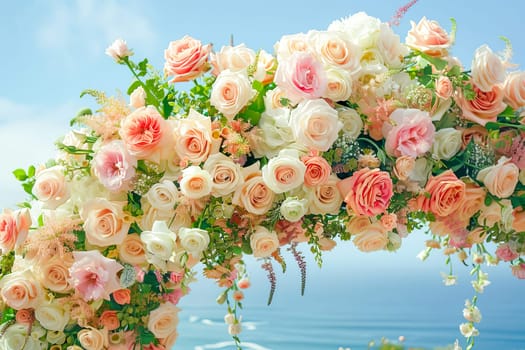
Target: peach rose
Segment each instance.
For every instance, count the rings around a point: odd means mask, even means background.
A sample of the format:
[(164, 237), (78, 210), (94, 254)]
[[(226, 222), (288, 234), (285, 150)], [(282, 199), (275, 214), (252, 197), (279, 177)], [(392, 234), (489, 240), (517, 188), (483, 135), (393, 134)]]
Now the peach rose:
[(309, 212), (315, 214), (333, 214), (335, 215), (339, 213), (343, 201), (343, 197), (338, 189), (339, 178), (334, 174), (331, 174), (323, 185), (321, 184), (314, 187), (310, 193), (309, 199), (310, 205)]
[(525, 72), (521, 71), (519, 72), (513, 72), (508, 75), (505, 81), (504, 86), (504, 101), (514, 109), (516, 110), (520, 108), (525, 106)]
[(279, 155), (270, 159), (268, 163), (262, 168), (262, 176), (264, 181), (271, 190), (275, 193), (283, 193), (295, 189), (303, 184), (306, 167), (299, 158), (299, 154), (297, 151), (289, 149), (285, 149), (280, 151)]
[(277, 234), (273, 231), (271, 232), (263, 226), (256, 226), (253, 232), (250, 237), (250, 245), (253, 251), (253, 256), (257, 258), (262, 258), (271, 256), (271, 254), (277, 250), (279, 246), (279, 240)]
[(4, 276), (0, 281), (0, 295), (4, 303), (16, 310), (34, 308), (38, 306), (42, 300), (43, 296), (43, 291), (35, 276), (28, 270), (23, 271), (17, 271)]
[(325, 183), (328, 179), (331, 173), (331, 167), (327, 160), (320, 156), (303, 156), (301, 159), (305, 166), (306, 167), (304, 175), (304, 185), (308, 187), (313, 187), (321, 185)]
[(33, 323), (35, 319), (34, 315), (34, 311), (30, 309), (21, 309), (16, 312), (16, 316), (15, 319), (17, 323), (19, 323), (27, 325), (33, 324)]
[(411, 20), (412, 27), (409, 31), (406, 38), (406, 44), (412, 48), (423, 52), (431, 56), (442, 57), (448, 55), (448, 49), (452, 43), (450, 38), (445, 30), (441, 27), (437, 21), (429, 20), (424, 16), (417, 24)]
[(65, 170), (63, 166), (54, 166), (38, 172), (36, 175), (36, 180), (33, 189), (33, 193), (37, 198), (39, 200), (44, 203), (44, 208), (49, 209), (54, 209), (65, 202), (69, 197), (69, 189), (68, 189), (64, 174)]
[(500, 57), (493, 53), (491, 49), (486, 45), (482, 45), (475, 51), (475, 55), (471, 67), (471, 75), (473, 84), (479, 88), (482, 92), (490, 92), (493, 86), (504, 82), (506, 75), (506, 68)]
[(137, 109), (126, 117), (122, 122), (119, 132), (121, 137), (130, 153), (140, 159), (148, 159), (151, 155), (155, 158), (160, 158), (160, 155), (154, 153), (158, 152), (163, 147), (163, 142), (166, 136), (168, 127), (167, 123), (154, 107), (148, 106)]
[(25, 208), (15, 211), (8, 209), (4, 209), (0, 216), (0, 247), (3, 251), (4, 254), (22, 245), (25, 241), (27, 237), (29, 229), (31, 226), (32, 222), (29, 210)]
[(173, 129), (174, 131), (173, 135), (175, 143), (175, 150), (178, 156), (181, 160), (190, 162), (194, 165), (198, 165), (206, 160), (210, 153), (212, 148), (212, 136), (211, 119), (202, 115), (195, 110), (191, 109), (187, 118), (181, 119), (176, 121)]
[(466, 99), (461, 91), (456, 95), (456, 102), (461, 109), (463, 118), (484, 126), (487, 122), (496, 121), (498, 115), (505, 110), (506, 106), (503, 100), (504, 94), (502, 88), (498, 85), (494, 85), (490, 91), (484, 92), (478, 87), (474, 85), (475, 98), (471, 100)]
[(182, 178), (180, 181), (180, 190), (183, 196), (192, 199), (198, 199), (208, 195), (211, 193), (213, 181), (210, 174), (206, 171), (197, 166), (191, 166), (183, 170), (182, 174)]
[(244, 71), (238, 71), (224, 70), (219, 75), (213, 84), (211, 93), (210, 102), (218, 111), (231, 120), (254, 98), (257, 93), (253, 88), (246, 72)]
[(350, 234), (355, 235), (356, 235), (364, 231), (371, 223), (369, 216), (359, 215), (358, 216), (354, 216), (350, 219), (346, 225), (347, 230)]
[(38, 267), (38, 276), (43, 286), (54, 292), (61, 293), (67, 293), (72, 287), (69, 283), (70, 274), (69, 273), (69, 269), (73, 262), (72, 256), (69, 254), (63, 257), (55, 256), (48, 260), (42, 262)]
[(211, 54), (211, 63), (214, 69), (212, 73), (217, 76), (224, 70), (238, 71), (245, 70), (251, 65), (255, 63), (256, 55), (252, 49), (246, 47), (244, 43), (236, 46), (223, 46), (219, 52)]
[(308, 34), (308, 38), (311, 43), (314, 50), (317, 54), (321, 62), (326, 66), (333, 66), (351, 73), (356, 72), (360, 67), (360, 61), (361, 53), (359, 48), (347, 39), (347, 37), (343, 32), (337, 31), (313, 31)]
[(335, 68), (329, 68), (325, 70), (327, 82), (326, 89), (322, 97), (329, 99), (333, 101), (344, 101), (349, 99), (352, 93), (352, 78), (350, 74), (346, 71), (341, 69)]
[(385, 249), (389, 241), (388, 238), (387, 231), (381, 223), (377, 222), (366, 226), (364, 230), (359, 233), (354, 237), (353, 242), (358, 249), (363, 252), (368, 252), (380, 250)]
[(402, 156), (398, 158), (396, 158), (396, 162), (393, 170), (394, 174), (399, 180), (404, 181), (408, 180), (410, 174), (413, 170), (415, 167), (415, 158), (414, 158), (410, 156)]
[(88, 243), (101, 247), (106, 247), (112, 245), (119, 245), (124, 241), (129, 229), (131, 223), (124, 221), (123, 202), (111, 202), (104, 198), (95, 198), (86, 202), (80, 211), (80, 215), (84, 222), (83, 227), (86, 234), (86, 239)]
[(167, 76), (173, 76), (172, 82), (181, 82), (193, 80), (205, 72), (208, 68), (208, 56), (212, 48), (210, 44), (203, 46), (201, 42), (188, 36), (184, 36), (183, 38), (176, 41), (171, 41), (164, 54), (166, 61), (164, 67), (164, 71)]
[(513, 194), (518, 182), (519, 172), (519, 168), (513, 163), (503, 156), (498, 162), (498, 164), (480, 170), (477, 176), (477, 180), (484, 183), (490, 193), (499, 198), (508, 198)]
[(131, 299), (131, 292), (129, 289), (125, 288), (126, 289), (119, 289), (113, 292), (113, 298), (117, 304), (121, 305), (125, 305), (130, 303)]
[(502, 220), (502, 209), (496, 201), (494, 201), (488, 206), (483, 205), (481, 208), (480, 214), (478, 218), (478, 223), (483, 226), (491, 227)]
[(355, 172), (352, 176), (341, 181), (337, 185), (338, 189), (343, 197), (346, 204), (351, 208), (354, 213), (359, 215), (374, 216), (385, 212), (390, 203), (390, 200), (393, 195), (393, 183), (388, 172), (381, 171), (377, 168), (373, 169), (365, 168)]
[(146, 257), (146, 253), (144, 244), (138, 234), (134, 233), (126, 235), (126, 236), (121, 244), (117, 246), (118, 251), (119, 255), (119, 259), (123, 262), (133, 265), (143, 265), (147, 263)]
[(257, 215), (264, 215), (272, 207), (275, 196), (275, 193), (269, 189), (262, 177), (260, 171), (254, 169), (258, 169), (258, 164), (254, 164), (254, 166), (247, 168), (243, 168), (242, 172), (244, 175), (244, 180), (241, 186), (235, 192), (232, 200), (232, 204), (240, 206), (250, 213)]
[(150, 313), (147, 326), (150, 331), (154, 334), (156, 338), (165, 338), (169, 336), (173, 331), (175, 331), (179, 321), (178, 315), (179, 309), (174, 305), (170, 303), (162, 303), (158, 308), (154, 310)]
[(103, 350), (107, 342), (107, 338), (101, 330), (94, 329), (93, 327), (89, 329), (83, 329), (78, 332), (77, 338), (81, 345), (85, 350)]
[(525, 232), (525, 210), (521, 207), (515, 207), (512, 213), (513, 216), (512, 227), (515, 231), (520, 232)]
[(464, 200), (461, 204), (457, 210), (457, 214), (461, 220), (468, 220), (475, 214), (480, 210), (483, 205), (486, 195), (486, 191), (481, 187), (474, 183), (468, 182), (465, 188), (465, 196)]
[(436, 80), (435, 87), (435, 92), (438, 97), (444, 100), (445, 100), (449, 99), (452, 95), (454, 91), (454, 88), (452, 83), (450, 79), (446, 76), (441, 76)]
[(465, 199), (466, 186), (464, 182), (458, 179), (456, 175), (450, 170), (448, 170), (436, 176), (431, 176), (425, 187), (425, 191), (429, 196), (421, 195), (419, 200), (423, 199), (420, 205), (421, 210), (432, 213), (440, 217), (448, 216), (457, 210)]
[(215, 153), (207, 159), (203, 167), (204, 170), (211, 174), (213, 182), (211, 194), (216, 197), (222, 197), (234, 192), (241, 183), (241, 170), (239, 164), (234, 162), (233, 160), (222, 153)]
[(478, 125), (473, 125), (472, 127), (468, 128), (462, 130), (462, 147), (464, 150), (471, 141), (483, 145), (487, 143), (488, 137), (488, 132), (486, 128), (482, 126)]
[(100, 324), (106, 329), (110, 331), (114, 330), (120, 327), (120, 322), (117, 315), (117, 311), (113, 310), (105, 310), (101, 315), (99, 319)]

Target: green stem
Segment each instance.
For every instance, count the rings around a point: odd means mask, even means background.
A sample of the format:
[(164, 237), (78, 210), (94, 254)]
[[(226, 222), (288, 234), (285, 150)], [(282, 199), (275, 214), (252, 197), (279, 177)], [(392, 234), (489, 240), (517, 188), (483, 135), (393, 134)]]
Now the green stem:
[(160, 108), (160, 102), (156, 96), (140, 78), (131, 64), (128, 57), (125, 57), (123, 60), (133, 75), (137, 80), (149, 96), (150, 96), (155, 100), (156, 104), (155, 106), (158, 111), (162, 114), (162, 112)]

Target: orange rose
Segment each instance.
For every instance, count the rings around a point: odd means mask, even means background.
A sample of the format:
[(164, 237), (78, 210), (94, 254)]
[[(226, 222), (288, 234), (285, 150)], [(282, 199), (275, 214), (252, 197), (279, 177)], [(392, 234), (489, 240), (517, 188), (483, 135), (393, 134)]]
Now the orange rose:
[(103, 327), (109, 331), (115, 330), (116, 329), (120, 327), (120, 322), (117, 316), (117, 311), (113, 310), (107, 310), (102, 313), (102, 314), (99, 319), (100, 323)]
[(457, 213), (459, 217), (463, 220), (468, 220), (476, 213), (480, 210), (484, 202), (486, 194), (485, 190), (481, 187), (476, 184), (472, 183), (467, 183), (465, 189), (465, 196), (464, 200), (459, 207)]
[(116, 303), (120, 305), (123, 305), (131, 303), (130, 302), (131, 296), (130, 292), (131, 293), (129, 289), (120, 289), (113, 292), (113, 297)]
[(463, 202), (465, 198), (466, 186), (464, 182), (458, 179), (450, 169), (437, 176), (432, 176), (427, 183), (425, 189), (429, 196), (420, 196), (417, 202), (421, 201), (420, 206), (421, 210), (432, 213), (438, 216), (444, 217), (449, 215), (456, 211)]

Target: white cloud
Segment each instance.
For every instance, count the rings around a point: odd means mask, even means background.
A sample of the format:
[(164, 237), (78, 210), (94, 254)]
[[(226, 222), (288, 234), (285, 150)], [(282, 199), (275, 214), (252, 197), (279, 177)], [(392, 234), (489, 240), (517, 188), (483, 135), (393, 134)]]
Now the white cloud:
[(75, 1), (57, 0), (50, 5), (49, 15), (37, 29), (36, 36), (38, 45), (47, 49), (59, 50), (62, 56), (66, 61), (79, 56), (79, 52), (85, 57), (100, 55), (116, 38), (123, 38), (133, 47), (139, 47), (149, 49), (153, 47), (156, 41), (156, 35), (147, 17), (143, 15), (144, 4), (137, 1), (121, 2), (114, 0), (101, 1), (91, 0), (79, 0)]

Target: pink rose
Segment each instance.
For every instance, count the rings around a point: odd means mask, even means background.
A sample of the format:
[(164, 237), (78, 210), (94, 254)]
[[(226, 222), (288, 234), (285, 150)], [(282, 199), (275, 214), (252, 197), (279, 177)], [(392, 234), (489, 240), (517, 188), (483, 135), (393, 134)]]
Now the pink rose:
[(472, 83), (484, 92), (490, 92), (493, 86), (504, 82), (506, 75), (506, 71), (505, 66), (500, 57), (493, 53), (491, 49), (486, 45), (482, 45), (476, 50), (471, 69)]
[(522, 72), (513, 72), (508, 75), (505, 81), (504, 86), (504, 101), (514, 109), (516, 110), (520, 108), (525, 106), (525, 72), (521, 71)]
[(328, 179), (330, 175), (331, 171), (331, 167), (327, 160), (320, 156), (305, 156), (300, 158), (306, 167), (304, 178), (304, 182), (305, 186), (309, 187), (313, 187), (324, 184)]
[(262, 215), (268, 212), (272, 206), (275, 196), (275, 192), (271, 191), (264, 181), (260, 171), (258, 169), (258, 165), (257, 163), (252, 166), (241, 170), (243, 175), (244, 180), (241, 186), (238, 187), (233, 196), (232, 203), (243, 208), (248, 212), (257, 215)]
[(430, 177), (425, 187), (425, 191), (429, 195), (421, 195), (418, 200), (420, 209), (426, 212), (430, 212), (440, 217), (445, 217), (455, 212), (462, 204), (465, 198), (466, 186), (464, 182), (458, 179), (456, 175), (450, 170), (448, 170), (438, 175)]
[(183, 161), (187, 161), (195, 165), (199, 165), (200, 163), (205, 161), (210, 153), (212, 146), (212, 136), (211, 119), (202, 115), (194, 110), (192, 108), (187, 118), (181, 119), (176, 121), (173, 130), (174, 130), (175, 150), (179, 158)]
[(487, 92), (483, 92), (480, 88), (474, 85), (475, 98), (472, 100), (467, 100), (463, 95), (461, 91), (456, 95), (456, 102), (462, 111), (462, 117), (466, 119), (484, 126), (487, 122), (496, 121), (498, 115), (507, 107), (503, 101), (504, 94), (502, 88), (498, 85), (494, 85), (491, 91)]
[(452, 83), (450, 79), (446, 76), (441, 76), (436, 80), (435, 87), (435, 92), (438, 97), (444, 100), (445, 100), (449, 99), (454, 91), (454, 88)]
[(525, 232), (525, 211), (523, 207), (517, 207), (513, 210), (512, 214), (513, 216), (512, 227), (515, 231), (520, 232)]
[(390, 114), (389, 120), (383, 124), (382, 133), (386, 139), (385, 144), (385, 149), (388, 155), (396, 157), (405, 156), (409, 156), (416, 158), (424, 154), (429, 151), (434, 140), (435, 132), (435, 128), (428, 113), (417, 109), (403, 109), (399, 108)]
[(390, 203), (390, 200), (393, 195), (393, 183), (388, 172), (381, 171), (377, 168), (374, 169), (364, 168), (352, 174), (352, 176), (339, 182), (337, 186), (344, 199), (345, 203), (350, 207), (355, 214), (359, 215), (374, 216), (385, 212)]
[(228, 118), (232, 119), (254, 98), (257, 93), (252, 87), (252, 85), (248, 77), (247, 72), (243, 71), (238, 71), (224, 70), (219, 75), (213, 84), (210, 99), (210, 103), (221, 113)]
[(29, 210), (25, 208), (20, 210), (12, 211), (9, 209), (4, 209), (0, 216), (0, 247), (4, 254), (21, 246), (25, 241), (27, 237), (29, 229), (31, 226), (32, 222)]
[(511, 261), (516, 259), (520, 256), (519, 255), (514, 248), (517, 248), (509, 243), (503, 243), (505, 244), (500, 244), (496, 250), (496, 254), (498, 258), (506, 262)]
[(208, 69), (208, 56), (212, 48), (210, 44), (203, 46), (200, 41), (192, 38), (188, 36), (184, 36), (183, 38), (176, 41), (171, 41), (164, 54), (166, 61), (164, 67), (164, 71), (167, 76), (173, 76), (172, 82), (183, 82), (192, 80), (198, 77)]
[(106, 247), (112, 245), (120, 245), (125, 239), (129, 229), (130, 223), (124, 219), (123, 206), (123, 202), (111, 202), (104, 198), (95, 198), (86, 202), (81, 210), (80, 215), (84, 222), (83, 227), (86, 234), (86, 240), (91, 244), (101, 247)]
[(342, 196), (338, 189), (338, 184), (340, 181), (336, 175), (332, 173), (325, 182), (314, 187), (313, 190), (309, 196), (310, 206), (310, 213), (317, 214), (333, 214), (335, 215), (339, 213), (343, 200)]
[(120, 289), (120, 283), (117, 274), (124, 267), (114, 260), (105, 257), (98, 251), (93, 250), (89, 251), (77, 251), (73, 252), (75, 261), (69, 270), (71, 277), (70, 282), (75, 289), (86, 301), (103, 299), (110, 300), (110, 294), (119, 289)]
[(520, 263), (522, 264), (512, 266), (511, 268), (512, 270), (512, 274), (519, 279), (525, 279), (525, 263)]
[(0, 281), (0, 295), (4, 303), (15, 310), (35, 308), (41, 303), (44, 296), (42, 288), (33, 274), (29, 270), (13, 272), (2, 277)]
[(410, 47), (432, 56), (440, 57), (447, 56), (448, 50), (452, 43), (450, 38), (445, 30), (441, 27), (437, 21), (429, 20), (424, 16), (417, 24), (411, 20), (412, 27), (409, 31), (406, 38), (406, 44)]
[[(141, 159), (146, 159), (158, 151), (161, 147), (167, 131), (167, 123), (153, 106), (148, 106), (136, 110), (130, 114), (122, 121), (119, 133), (127, 148), (131, 154)], [(159, 158), (158, 153), (155, 158)]]
[(309, 53), (295, 53), (288, 58), (280, 61), (274, 79), (275, 83), (284, 91), (286, 96), (294, 105), (305, 99), (313, 99), (322, 97), (326, 88), (326, 77), (322, 65)]
[(360, 251), (367, 252), (375, 251), (385, 249), (389, 241), (388, 238), (387, 231), (381, 223), (377, 222), (367, 226), (360, 232), (354, 236), (353, 242)]
[(499, 159), (498, 164), (480, 170), (477, 176), (477, 180), (484, 183), (490, 193), (499, 198), (508, 198), (513, 194), (519, 179), (519, 168), (507, 158), (503, 157)]
[(24, 324), (28, 326), (33, 324), (35, 320), (34, 311), (30, 309), (21, 309), (16, 312), (16, 316), (15, 319), (17, 323), (19, 323)]
[(254, 64), (256, 59), (256, 55), (254, 51), (243, 44), (235, 46), (223, 46), (219, 52), (211, 54), (211, 63), (213, 67), (213, 74), (217, 77), (222, 71), (227, 70), (235, 71), (246, 70), (249, 66)]
[(135, 175), (135, 169), (137, 165), (137, 159), (128, 152), (123, 142), (119, 140), (115, 140), (103, 146), (98, 150), (93, 158), (92, 165), (94, 173), (102, 184), (110, 191), (117, 192), (123, 190), (127, 190), (131, 181)]

